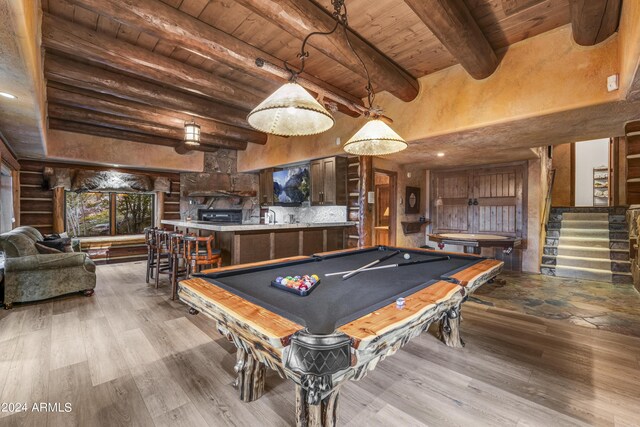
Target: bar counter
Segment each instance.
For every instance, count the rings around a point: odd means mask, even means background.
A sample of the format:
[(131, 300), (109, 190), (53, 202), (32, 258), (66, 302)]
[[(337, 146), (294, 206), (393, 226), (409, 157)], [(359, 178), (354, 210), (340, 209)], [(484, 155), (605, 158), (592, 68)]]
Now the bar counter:
[(353, 222), (319, 223), (240, 224), (214, 224), (204, 221), (161, 220), (161, 224), (175, 227), (178, 231), (205, 236), (215, 233), (215, 246), (221, 250), (224, 265), (231, 265), (262, 261), (300, 255), (311, 255), (315, 253), (342, 249), (346, 248), (347, 234), (347, 228), (357, 224)]

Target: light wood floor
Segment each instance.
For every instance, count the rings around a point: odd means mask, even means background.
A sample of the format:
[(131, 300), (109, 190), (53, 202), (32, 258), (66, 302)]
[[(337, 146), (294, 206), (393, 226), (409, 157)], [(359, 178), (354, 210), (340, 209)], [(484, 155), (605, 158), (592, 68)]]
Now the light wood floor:
[[(37, 304), (19, 305), (13, 310), (0, 312), (0, 402), (49, 402), (72, 403), (71, 413), (0, 413), (0, 426), (117, 426), (121, 425), (196, 426), (284, 426), (294, 423), (294, 396), (292, 383), (269, 373), (265, 397), (249, 405), (239, 401), (232, 386), (235, 348), (216, 333), (213, 322), (201, 315), (189, 317), (183, 305), (167, 300), (167, 283), (158, 291), (144, 284), (144, 268), (141, 263), (99, 267), (96, 295), (90, 299), (79, 295)], [(546, 426), (565, 425), (640, 425), (640, 339), (475, 304), (465, 304), (462, 331), (468, 346), (461, 350), (447, 348), (429, 334), (423, 335), (383, 362), (361, 382), (351, 382), (342, 388), (339, 412), (341, 425), (357, 426), (478, 425)]]

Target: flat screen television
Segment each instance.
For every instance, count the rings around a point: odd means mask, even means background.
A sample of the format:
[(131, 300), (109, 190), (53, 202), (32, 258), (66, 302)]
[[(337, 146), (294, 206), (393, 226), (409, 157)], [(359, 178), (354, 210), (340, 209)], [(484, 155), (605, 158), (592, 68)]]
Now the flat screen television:
[(310, 180), (309, 165), (286, 168), (280, 171), (273, 172), (274, 198), (274, 202), (278, 204), (287, 205), (297, 205), (309, 200), (310, 192)]

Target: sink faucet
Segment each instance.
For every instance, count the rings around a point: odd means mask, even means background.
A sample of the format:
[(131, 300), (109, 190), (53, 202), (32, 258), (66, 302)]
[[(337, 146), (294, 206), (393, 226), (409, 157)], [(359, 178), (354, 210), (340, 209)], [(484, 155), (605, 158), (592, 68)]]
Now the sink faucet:
[[(276, 224), (276, 212), (271, 209), (269, 209), (268, 212), (268, 224), (272, 224), (270, 223)], [(272, 221), (271, 218), (273, 218), (273, 222), (270, 221)]]

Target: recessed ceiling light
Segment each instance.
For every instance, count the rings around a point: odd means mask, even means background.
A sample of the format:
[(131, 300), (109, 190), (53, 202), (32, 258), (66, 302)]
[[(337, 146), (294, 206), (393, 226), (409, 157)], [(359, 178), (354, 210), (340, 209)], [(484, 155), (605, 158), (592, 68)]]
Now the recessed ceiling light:
[(446, 154), (442, 152), (438, 152), (437, 155), (439, 157), (444, 157), (445, 155)]
[(16, 96), (6, 92), (0, 92), (0, 96), (10, 99), (14, 99), (18, 98)]

